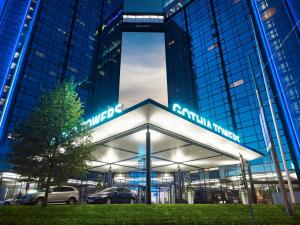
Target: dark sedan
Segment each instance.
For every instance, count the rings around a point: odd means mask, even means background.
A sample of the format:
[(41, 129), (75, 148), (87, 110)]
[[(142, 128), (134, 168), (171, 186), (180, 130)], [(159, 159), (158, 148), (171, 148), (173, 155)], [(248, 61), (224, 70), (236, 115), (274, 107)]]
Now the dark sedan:
[(87, 204), (134, 204), (135, 202), (135, 197), (133, 193), (127, 188), (122, 188), (112, 187), (114, 188), (109, 188), (105, 189), (98, 193), (88, 196), (87, 200)]

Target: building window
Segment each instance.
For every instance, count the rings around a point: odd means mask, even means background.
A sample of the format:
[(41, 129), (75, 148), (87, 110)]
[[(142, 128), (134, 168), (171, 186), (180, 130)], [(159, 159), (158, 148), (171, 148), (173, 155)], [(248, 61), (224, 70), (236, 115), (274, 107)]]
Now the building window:
[(57, 73), (53, 71), (49, 71), (49, 75), (56, 77), (57, 75)]
[(215, 44), (214, 44), (209, 47), (208, 46), (208, 51), (210, 51), (219, 46), (218, 45), (216, 42)]
[(39, 51), (35, 51), (35, 55), (40, 58), (45, 58), (45, 54)]
[(266, 10), (262, 15), (262, 17), (264, 21), (269, 19), (275, 15), (276, 11), (276, 9), (274, 8), (270, 8)]
[(78, 19), (77, 18), (77, 22), (83, 26), (84, 27), (87, 25), (82, 21)]
[(12, 63), (10, 68), (13, 69), (16, 67), (16, 63)]
[(8, 92), (9, 90), (9, 86), (5, 85), (4, 90), (4, 92)]
[(173, 46), (171, 45), (175, 44), (175, 40), (173, 40), (168, 43), (168, 47)]
[(8, 139), (13, 139), (13, 137), (12, 133), (8, 133), (7, 136)]
[(3, 97), (0, 101), (0, 105), (2, 106), (3, 104), (4, 106), (5, 100)]
[(68, 70), (69, 70), (74, 73), (79, 73), (79, 70), (73, 67), (69, 66), (68, 65)]
[(18, 58), (20, 54), (19, 52), (15, 52), (14, 57), (14, 59)]
[(236, 81), (231, 84), (230, 86), (231, 88), (235, 88), (243, 84), (244, 84), (244, 79), (242, 79), (237, 81)]

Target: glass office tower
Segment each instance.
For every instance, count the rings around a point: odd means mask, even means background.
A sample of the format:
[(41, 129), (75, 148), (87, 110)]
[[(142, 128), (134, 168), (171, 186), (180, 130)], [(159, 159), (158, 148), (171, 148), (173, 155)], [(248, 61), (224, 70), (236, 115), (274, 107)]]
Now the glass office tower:
[[(143, 89), (142, 81), (131, 85), (123, 81), (127, 78), (120, 77), (121, 71), (123, 40), (123, 32), (130, 32), (155, 33), (163, 33), (169, 26), (165, 26), (164, 21), (164, 16), (158, 0), (154, 3), (155, 7), (149, 7), (153, 4), (152, 0), (129, 7), (131, 1), (113, 1), (113, 10), (108, 10), (112, 13), (106, 17), (100, 25), (97, 31), (97, 49), (95, 57), (94, 73), (92, 75), (91, 79), (93, 87), (90, 91), (90, 98), (89, 111), (95, 113), (105, 108), (118, 103), (122, 103), (122, 94), (130, 90), (132, 97), (125, 94), (128, 99), (124, 102), (137, 102), (133, 100), (135, 95), (134, 90), (138, 91), (135, 85), (139, 83), (139, 89)], [(170, 34), (167, 31), (166, 35), (177, 35), (178, 41), (182, 44), (180, 49), (173, 49), (177, 51), (165, 56), (176, 64), (183, 66), (186, 70), (178, 74), (176, 68), (168, 74), (177, 73), (176, 77), (168, 75), (166, 80), (163, 74), (154, 81), (150, 79), (154, 87), (156, 82), (160, 84), (167, 82), (167, 91), (163, 90), (161, 95), (168, 99), (163, 101), (163, 104), (169, 103), (169, 105), (176, 103), (180, 103), (194, 109), (196, 107), (195, 100), (195, 96), (192, 67), (188, 33), (180, 32)], [(140, 94), (140, 99), (154, 97), (149, 93), (156, 91), (155, 88), (148, 88), (149, 80), (146, 74), (144, 74), (145, 85), (144, 86), (145, 94)], [(174, 29), (182, 29), (173, 23)], [(122, 84), (126, 83), (127, 87)], [(125, 109), (128, 106), (124, 105)]]
[[(11, 166), (7, 163), (9, 154), (11, 150), (11, 135), (16, 125), (24, 119), (35, 107), (42, 91), (48, 91), (64, 80), (74, 78), (75, 82), (80, 84), (79, 93), (82, 101), (86, 104), (88, 96), (88, 87), (87, 79), (91, 72), (93, 58), (95, 39), (95, 32), (100, 22), (103, 1), (97, 0), (62, 0), (40, 1), (38, 0), (28, 1), (26, 6), (25, 1), (12, 1), (8, 0), (8, 4), (14, 3), (13, 10), (7, 10), (5, 16), (5, 24), (1, 25), (1, 29), (7, 25), (11, 30), (6, 30), (6, 35), (9, 35), (12, 31), (11, 36), (7, 36), (7, 43), (14, 42), (17, 32), (13, 31), (13, 23), (23, 27), (17, 49), (13, 52), (14, 60), (21, 58), (17, 62), (13, 61), (10, 66), (11, 70), (7, 76), (11, 83), (10, 87), (4, 87), (4, 92), (9, 89), (9, 92), (2, 98), (1, 102), (5, 99), (9, 100), (9, 104), (4, 103), (5, 111), (2, 108), (1, 133), (2, 139), (0, 153), (0, 169), (7, 172)], [(15, 21), (15, 11), (24, 3), (24, 7), (28, 9), (21, 15), (26, 15), (23, 23), (19, 21)], [(1, 46), (4, 39), (1, 36)], [(28, 29), (28, 33), (25, 33), (24, 29)], [(31, 20), (33, 23), (26, 23)]]
[(103, 17), (102, 17), (95, 35), (96, 43), (95, 47), (96, 49), (94, 56), (93, 72), (90, 77), (91, 87), (89, 93), (89, 103), (88, 110), (91, 114), (99, 112), (101, 109), (117, 104), (118, 100), (120, 75), (121, 61), (122, 35), (123, 9), (124, 5), (122, 0), (116, 1), (104, 1), (103, 4)]
[[(262, 79), (251, 20), (257, 19), (252, 12), (250, 2), (245, 0), (220, 1), (212, 0), (172, 1), (166, 0), (164, 5), (166, 12), (166, 38), (167, 66), (168, 76), (178, 76), (182, 73), (191, 73), (189, 77), (194, 77), (194, 82), (197, 105), (200, 114), (216, 121), (226, 127), (233, 130), (242, 137), (242, 142), (265, 154), (264, 158), (252, 162), (252, 173), (257, 174), (264, 174), (262, 179), (267, 181), (274, 170), (270, 154), (266, 149), (259, 120), (259, 109), (254, 86), (248, 60), (250, 58), (258, 78), (259, 86), (263, 87)], [(289, 169), (292, 173), (299, 172), (295, 151), (295, 144), (291, 141), (291, 137), (285, 126), (284, 116), (280, 110), (278, 102), (274, 100), (276, 111), (276, 117), (278, 122)], [(189, 45), (192, 65), (189, 71), (185, 68), (188, 63), (181, 64), (175, 63), (174, 58), (178, 57), (174, 53), (182, 48), (182, 43)], [(226, 178), (238, 173), (235, 167), (229, 167), (220, 169), (219, 178)], [(276, 137), (271, 119), (264, 88), (260, 88), (267, 112), (267, 120), (271, 127), (273, 137)], [(272, 87), (272, 97), (274, 98), (280, 90)], [(184, 41), (176, 40), (183, 35), (189, 37)], [(269, 78), (273, 80), (272, 71), (268, 71)], [(275, 139), (277, 152), (280, 156), (278, 145)], [(295, 45), (297, 43), (291, 43), (290, 48)], [(299, 50), (294, 50), (299, 54)], [(289, 57), (294, 57), (295, 53)], [(293, 75), (297, 76), (298, 72)]]
[(166, 55), (167, 63), (167, 69), (168, 87), (169, 101), (170, 105), (177, 103), (184, 105), (195, 111), (198, 111), (196, 100), (196, 92), (195, 71), (193, 65), (192, 58), (192, 54), (191, 41), (189, 32), (187, 28), (184, 24), (178, 22), (171, 20), (165, 24)]
[(271, 71), (273, 84), (277, 91), (278, 99), (285, 121), (287, 130), (295, 147), (295, 153), (298, 165), (300, 165), (300, 62), (300, 20), (299, 16), (300, 10), (300, 4), (295, 1), (278, 1), (260, 0), (251, 2), (256, 17), (257, 26), (258, 30), (261, 35), (261, 40), (265, 48), (265, 56), (270, 59), (269, 66)]
[[(12, 110), (14, 97), (20, 76), (21, 66), (25, 57), (27, 47), (28, 47), (31, 34), (37, 15), (39, 7), (39, 1), (31, 0), (24, 1), (10, 0), (5, 0), (0, 2), (0, 78), (0, 138), (3, 144), (6, 135), (6, 130), (10, 116), (10, 111)], [(7, 160), (7, 149), (1, 145), (0, 152), (0, 169), (8, 167)]]
[[(299, 19), (299, 14), (291, 6), (296, 1), (240, 0), (163, 0), (165, 18), (161, 18), (162, 14), (155, 12), (124, 12), (124, 0), (53, 0), (49, 1), (35, 0), (27, 1), (5, 0), (0, 2), (0, 47), (1, 97), (0, 101), (1, 125), (0, 171), (7, 171), (11, 168), (8, 162), (8, 156), (11, 150), (11, 135), (16, 125), (30, 113), (36, 105), (42, 90), (48, 91), (64, 80), (73, 78), (78, 85), (81, 99), (84, 103), (88, 114), (92, 114), (117, 103), (119, 96), (121, 60), (122, 52), (122, 32), (165, 32), (165, 40), (168, 90), (169, 104), (178, 103), (214, 121), (239, 135), (243, 143), (265, 154), (263, 158), (252, 162), (253, 177), (266, 184), (275, 183), (274, 168), (270, 154), (266, 149), (261, 128), (258, 105), (248, 59), (252, 62), (267, 113), (267, 121), (271, 128), (273, 137), (276, 136), (267, 102), (267, 98), (263, 85), (251, 19), (253, 20), (265, 61), (276, 51), (272, 60), (267, 67), (267, 73), (276, 114), (288, 166), (295, 179), (295, 171), (299, 175), (299, 103), (299, 25), (294, 25)], [(208, 181), (220, 184), (240, 175), (239, 166), (229, 166), (209, 171), (197, 171), (189, 175), (192, 181)], [(276, 149), (280, 157), (277, 141), (275, 139)], [(280, 45), (284, 40), (286, 45)]]
[[(23, 28), (26, 23), (27, 27), (29, 24), (26, 18), (27, 14), (30, 16), (30, 8), (31, 1), (23, 1), (21, 2), (17, 1), (3, 0), (0, 4), (0, 39), (2, 40), (0, 43), (0, 74), (1, 82), (5, 82), (6, 78), (10, 65), (9, 65), (14, 57), (14, 54), (16, 50), (16, 46), (18, 41), (21, 37), (21, 32), (26, 28)], [(6, 84), (1, 83), (1, 87)], [(13, 12), (15, 16), (11, 16)], [(4, 100), (2, 100), (2, 104), (4, 104)]]

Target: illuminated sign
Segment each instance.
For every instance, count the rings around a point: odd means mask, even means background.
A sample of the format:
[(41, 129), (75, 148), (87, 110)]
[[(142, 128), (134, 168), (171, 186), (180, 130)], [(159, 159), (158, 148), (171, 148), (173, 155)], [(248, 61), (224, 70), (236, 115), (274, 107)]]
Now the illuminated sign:
[(187, 109), (182, 107), (178, 104), (174, 104), (172, 108), (173, 111), (178, 114), (183, 116), (199, 125), (214, 131), (219, 134), (228, 138), (232, 140), (240, 143), (240, 137), (232, 132), (207, 119)]
[(112, 118), (117, 114), (121, 114), (123, 112), (122, 107), (123, 106), (122, 104), (118, 104), (113, 108), (111, 108), (107, 110), (100, 113), (84, 122), (84, 124), (91, 127), (94, 126), (98, 125)]

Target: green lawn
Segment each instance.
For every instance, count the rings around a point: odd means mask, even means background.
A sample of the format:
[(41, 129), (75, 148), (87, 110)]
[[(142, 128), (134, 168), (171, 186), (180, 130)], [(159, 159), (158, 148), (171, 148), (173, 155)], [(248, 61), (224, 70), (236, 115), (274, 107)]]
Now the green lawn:
[[(0, 224), (7, 225), (34, 225), (39, 224), (60, 225), (113, 224), (120, 225), (124, 224), (128, 225), (139, 224), (176, 224), (180, 225), (187, 224), (251, 224), (251, 221), (249, 220), (248, 207), (241, 205), (153, 205), (149, 206), (143, 205), (79, 205), (75, 206), (57, 205), (53, 205), (45, 208), (37, 206), (9, 207), (0, 207)], [(291, 218), (287, 217), (282, 206), (268, 205), (255, 205), (254, 212), (257, 224), (296, 224), (300, 225), (300, 206), (295, 206), (295, 216)]]

